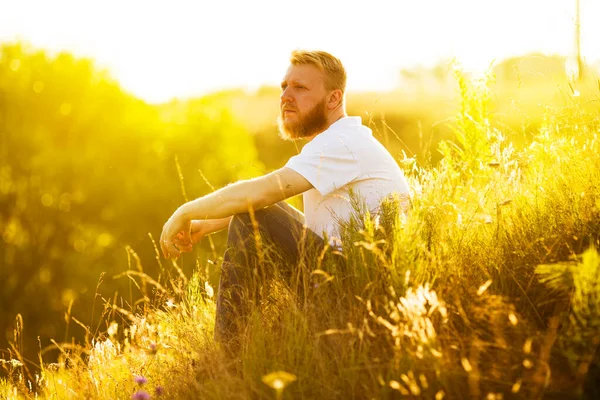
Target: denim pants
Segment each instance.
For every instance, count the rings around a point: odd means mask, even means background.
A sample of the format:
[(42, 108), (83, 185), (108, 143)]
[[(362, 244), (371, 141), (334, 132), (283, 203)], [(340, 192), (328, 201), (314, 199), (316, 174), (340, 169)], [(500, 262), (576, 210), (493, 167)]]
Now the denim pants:
[[(256, 303), (260, 289), (275, 273), (289, 283), (295, 276), (302, 257), (309, 254), (316, 258), (324, 245), (324, 240), (318, 235), (304, 226), (304, 215), (283, 201), (257, 211), (252, 215), (248, 213), (233, 215), (228, 229), (227, 249), (224, 255), (217, 299), (215, 327), (215, 340), (223, 344), (233, 344), (248, 315), (251, 304)], [(276, 266), (278, 270), (274, 271), (272, 266)]]

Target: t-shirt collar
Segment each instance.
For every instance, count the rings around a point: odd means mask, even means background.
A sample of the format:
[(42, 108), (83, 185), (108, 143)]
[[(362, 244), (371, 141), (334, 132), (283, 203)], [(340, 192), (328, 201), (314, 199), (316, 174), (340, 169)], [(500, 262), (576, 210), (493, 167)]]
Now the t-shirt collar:
[(330, 125), (327, 130), (329, 130), (342, 127), (351, 126), (361, 126), (362, 124), (362, 118), (359, 116), (347, 116), (339, 119)]

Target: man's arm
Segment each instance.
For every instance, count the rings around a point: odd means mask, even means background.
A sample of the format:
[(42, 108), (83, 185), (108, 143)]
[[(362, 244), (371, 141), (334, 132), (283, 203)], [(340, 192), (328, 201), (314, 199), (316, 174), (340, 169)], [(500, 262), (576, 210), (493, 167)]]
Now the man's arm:
[(190, 234), (191, 220), (220, 220), (214, 228), (225, 228), (225, 219), (235, 214), (248, 212), (250, 209), (257, 210), (302, 193), (313, 188), (312, 184), (301, 175), (290, 168), (285, 167), (271, 173), (258, 178), (238, 182), (225, 187), (205, 196), (186, 203), (179, 207), (164, 225), (160, 241), (161, 248), (165, 257), (178, 256), (180, 252), (174, 244), (175, 239), (179, 232), (183, 232), (182, 242), (187, 243), (193, 243)]
[[(218, 232), (228, 227), (232, 217), (231, 216), (225, 218), (214, 220), (209, 220), (197, 221), (204, 223), (202, 231), (203, 236)], [(192, 230), (193, 232), (193, 227)]]
[(239, 181), (216, 191), (210, 194), (184, 204), (176, 212), (186, 220), (201, 219), (221, 219), (236, 214), (248, 212), (251, 207), (255, 211), (309, 190), (313, 187), (303, 176), (291, 169), (285, 167), (266, 175), (249, 180)]

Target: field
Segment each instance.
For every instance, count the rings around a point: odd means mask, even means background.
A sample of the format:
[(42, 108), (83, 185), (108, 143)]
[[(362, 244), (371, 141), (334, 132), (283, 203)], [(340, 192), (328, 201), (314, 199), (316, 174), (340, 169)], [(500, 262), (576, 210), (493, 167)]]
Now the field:
[[(568, 81), (555, 69), (556, 57), (542, 59), (552, 72), (512, 74), (511, 59), (480, 79), (450, 70), (409, 80), (395, 92), (348, 94), (348, 114), (361, 115), (402, 166), (413, 190), (410, 210), (404, 214), (392, 200), (377, 217), (360, 212), (344, 226), (344, 265), (337, 262), (330, 249), (294, 267), (299, 272), (292, 283), (277, 277), (281, 266), (265, 247), (259, 274), (271, 278), (255, 283), (251, 322), (241, 337), (241, 352), (233, 357), (218, 347), (212, 339), (219, 269), (225, 236), (216, 233), (177, 263), (160, 259), (154, 241), (171, 212), (184, 201), (202, 195), (235, 180), (257, 176), (281, 166), (301, 145), (281, 142), (275, 132), (277, 89), (264, 88), (255, 93), (225, 92), (195, 99), (151, 106), (125, 92), (93, 63), (65, 54), (54, 56), (16, 44), (0, 48), (0, 234), (0, 398), (88, 399), (145, 398), (206, 399), (288, 398), (349, 399), (410, 398), (437, 399), (591, 399), (599, 397), (600, 279), (600, 82), (592, 70), (581, 82)], [(300, 199), (289, 200), (301, 208)]]

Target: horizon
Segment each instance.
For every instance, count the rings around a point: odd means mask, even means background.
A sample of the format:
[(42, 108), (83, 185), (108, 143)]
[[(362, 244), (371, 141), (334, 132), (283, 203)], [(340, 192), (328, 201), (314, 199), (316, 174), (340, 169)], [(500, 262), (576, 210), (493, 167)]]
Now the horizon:
[[(429, 0), (412, 5), (385, 0), (374, 1), (367, 10), (352, 2), (341, 7), (336, 1), (322, 4), (314, 0), (302, 3), (303, 8), (293, 8), (294, 3), (262, 0), (253, 5), (231, 0), (218, 3), (177, 1), (166, 7), (153, 3), (134, 1), (123, 4), (110, 0), (102, 3), (61, 0), (49, 5), (42, 1), (26, 0), (8, 5), (0, 17), (0, 43), (19, 41), (52, 53), (67, 51), (75, 56), (93, 59), (96, 67), (107, 71), (127, 91), (149, 103), (163, 103), (172, 100), (198, 97), (219, 91), (240, 89), (251, 92), (266, 86), (277, 86), (287, 67), (290, 52), (295, 48), (322, 49), (341, 59), (348, 71), (348, 92), (389, 91), (398, 87), (401, 69), (430, 68), (454, 57), (468, 72), (480, 73), (492, 63), (533, 53), (573, 57), (575, 47), (574, 28), (575, 2), (531, 0), (521, 5), (518, 0), (496, 1), (459, 0), (450, 4), (441, 0)], [(595, 15), (600, 15), (600, 3), (581, 0), (581, 46), (583, 58), (590, 64), (600, 61), (600, 49), (592, 47), (591, 38), (600, 37), (600, 26), (592, 23)], [(298, 29), (309, 21), (323, 30)], [(280, 12), (275, 19), (269, 13), (269, 8)], [(344, 29), (344, 40), (339, 39), (339, 29)], [(336, 22), (329, 15), (339, 15)], [(393, 52), (390, 44), (398, 46)]]

